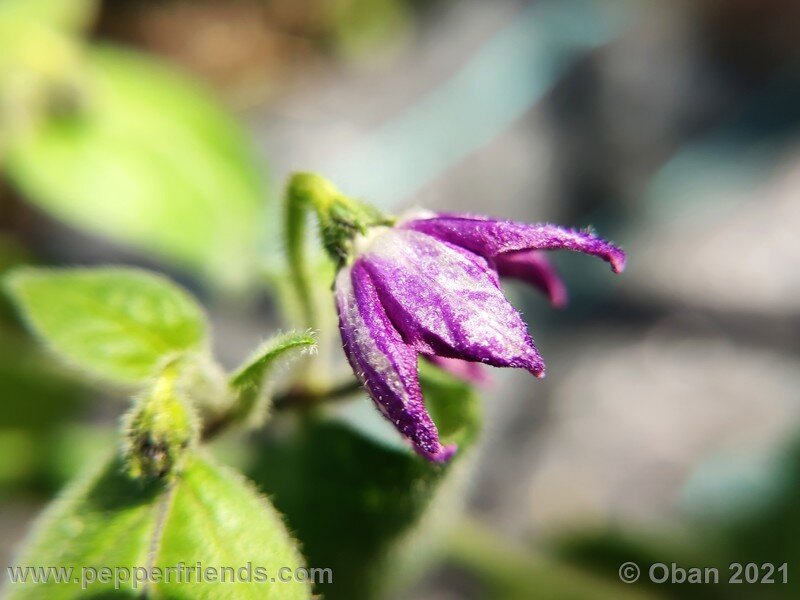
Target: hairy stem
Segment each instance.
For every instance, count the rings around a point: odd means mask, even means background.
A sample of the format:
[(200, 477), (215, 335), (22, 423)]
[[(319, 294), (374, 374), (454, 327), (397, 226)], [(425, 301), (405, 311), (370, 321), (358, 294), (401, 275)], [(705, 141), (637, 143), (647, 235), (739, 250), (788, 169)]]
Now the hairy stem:
[[(306, 410), (323, 403), (347, 399), (361, 389), (361, 384), (354, 379), (322, 391), (305, 388), (293, 388), (273, 398), (272, 405), (274, 411), (279, 412), (291, 409), (297, 409)], [(216, 437), (231, 426), (240, 421), (234, 411), (229, 411), (207, 421), (204, 426), (201, 437), (202, 441), (208, 441)]]
[(273, 407), (275, 411), (280, 411), (292, 408), (308, 408), (323, 403), (347, 399), (361, 389), (361, 384), (356, 380), (351, 380), (323, 391), (317, 391), (305, 389), (292, 389), (281, 395), (277, 396), (273, 399)]
[(315, 308), (313, 287), (306, 246), (308, 215), (309, 211), (314, 210), (318, 216), (327, 209), (331, 202), (332, 195), (336, 193), (335, 189), (320, 177), (306, 173), (296, 173), (291, 178), (287, 186), (285, 201), (285, 236), (284, 240), (290, 278), (305, 326), (317, 329), (317, 312)]

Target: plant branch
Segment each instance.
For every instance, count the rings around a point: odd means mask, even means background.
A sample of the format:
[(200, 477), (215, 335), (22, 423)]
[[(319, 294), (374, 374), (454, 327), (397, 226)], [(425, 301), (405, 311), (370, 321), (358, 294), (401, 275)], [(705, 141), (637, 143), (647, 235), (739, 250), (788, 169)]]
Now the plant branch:
[(361, 383), (354, 379), (323, 391), (317, 391), (301, 388), (290, 389), (286, 393), (276, 396), (273, 400), (272, 406), (275, 411), (280, 411), (292, 408), (308, 408), (324, 402), (343, 400), (348, 398), (359, 391), (362, 388)]
[[(291, 409), (297, 409), (306, 410), (323, 403), (344, 400), (350, 397), (361, 389), (361, 383), (354, 379), (321, 391), (313, 390), (306, 388), (295, 387), (273, 398), (272, 405), (274, 412), (280, 412)], [(208, 441), (216, 437), (225, 430), (240, 421), (238, 412), (231, 410), (210, 419), (204, 425), (201, 437), (202, 441)]]

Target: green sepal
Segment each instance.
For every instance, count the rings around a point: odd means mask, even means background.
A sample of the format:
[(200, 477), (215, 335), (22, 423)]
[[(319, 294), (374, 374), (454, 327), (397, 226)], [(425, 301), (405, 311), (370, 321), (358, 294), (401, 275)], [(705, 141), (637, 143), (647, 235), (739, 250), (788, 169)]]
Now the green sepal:
[(394, 225), (394, 219), (386, 216), (372, 206), (345, 196), (330, 181), (311, 173), (294, 173), (288, 182), (285, 195), (285, 245), (290, 277), (305, 325), (316, 328), (317, 318), (314, 291), (306, 246), (308, 212), (313, 210), (317, 220), (321, 242), (328, 255), (338, 268), (352, 259), (354, 241), (357, 235), (365, 235), (371, 227)]
[(352, 255), (353, 240), (358, 234), (365, 235), (370, 227), (393, 225), (394, 219), (384, 215), (376, 208), (366, 203), (350, 198), (342, 193), (330, 182), (320, 176), (310, 173), (295, 173), (290, 179), (287, 190), (288, 202), (293, 205), (312, 208), (318, 220), (320, 238), (323, 246), (331, 258), (338, 264), (348, 262)]

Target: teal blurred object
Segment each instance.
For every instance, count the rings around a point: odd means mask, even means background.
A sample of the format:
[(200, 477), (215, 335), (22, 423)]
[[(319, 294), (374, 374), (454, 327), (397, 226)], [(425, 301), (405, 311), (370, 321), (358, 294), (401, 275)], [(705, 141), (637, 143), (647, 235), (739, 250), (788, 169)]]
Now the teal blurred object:
[(461, 159), (488, 142), (509, 127), (545, 95), (568, 69), (580, 59), (613, 39), (635, 15), (634, 4), (623, 0), (541, 0), (524, 8), (455, 74), (405, 111), (378, 129), (364, 142), (343, 158), (324, 169), (339, 186), (355, 196), (366, 197), (386, 210), (395, 207)]
[(785, 154), (792, 151), (800, 125), (800, 82), (790, 74), (780, 73), (768, 79), (763, 86), (743, 98), (737, 109), (710, 130), (699, 135), (678, 147), (675, 152), (650, 180), (642, 204), (646, 218), (656, 224), (686, 213), (689, 219), (696, 209), (730, 211), (735, 209), (734, 201), (745, 199), (742, 189), (755, 189), (771, 176)]

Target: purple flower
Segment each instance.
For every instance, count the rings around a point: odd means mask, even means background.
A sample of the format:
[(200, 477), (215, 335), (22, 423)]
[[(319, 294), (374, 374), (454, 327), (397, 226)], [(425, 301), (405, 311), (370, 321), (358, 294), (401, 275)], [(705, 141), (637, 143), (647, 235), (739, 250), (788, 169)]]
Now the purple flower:
[(419, 354), (475, 380), (475, 370), (465, 369), (451, 359), (502, 367), (524, 368), (537, 377), (544, 377), (544, 363), (518, 311), (507, 301), (499, 284), (499, 275), (522, 279), (546, 293), (554, 306), (564, 305), (566, 298), (564, 285), (542, 251), (558, 249), (576, 250), (602, 258), (618, 273), (624, 269), (625, 256), (622, 250), (589, 232), (575, 231), (547, 224), (532, 225), (470, 216), (425, 214), (401, 221), (395, 228), (376, 227), (354, 241), (354, 260), (341, 268), (334, 283), (344, 349), (352, 368), (381, 412), (408, 439), (419, 454), (434, 462), (446, 462), (456, 450), (455, 445), (442, 446), (435, 426), (425, 408), (418, 377), (417, 361)]

